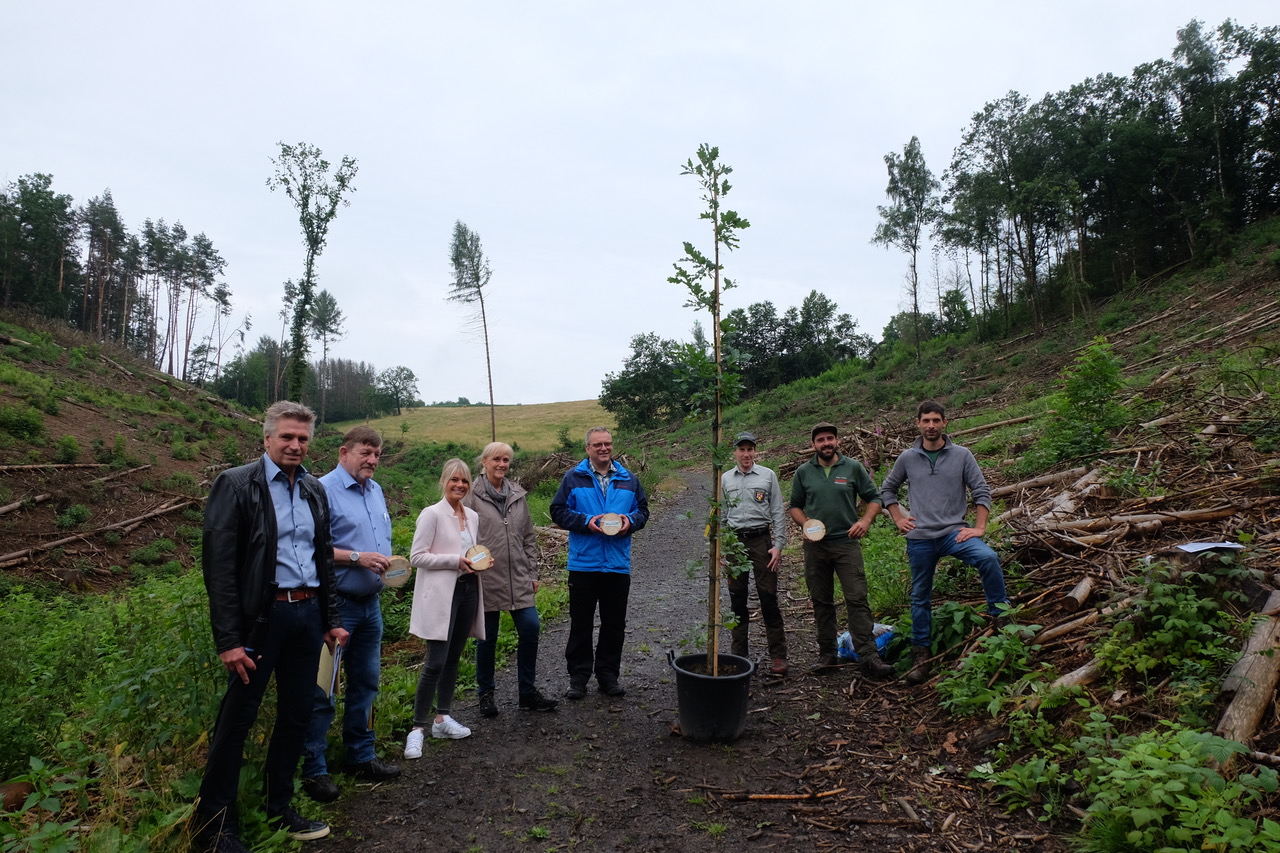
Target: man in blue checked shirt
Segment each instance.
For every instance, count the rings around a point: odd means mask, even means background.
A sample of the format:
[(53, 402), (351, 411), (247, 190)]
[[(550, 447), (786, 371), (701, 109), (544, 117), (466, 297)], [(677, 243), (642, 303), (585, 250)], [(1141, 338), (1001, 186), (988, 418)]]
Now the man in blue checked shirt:
[[(382, 453), (382, 437), (370, 427), (356, 426), (344, 435), (337, 468), (321, 478), (331, 509), (331, 528), (338, 595), (344, 627), (350, 634), (342, 660), (345, 671), (346, 699), (343, 720), (344, 772), (371, 781), (382, 781), (399, 775), (399, 767), (379, 761), (374, 750), (374, 733), (370, 725), (372, 707), (378, 692), (383, 623), (379, 597), (391, 553), (391, 523), (382, 489), (373, 479)], [(326, 760), (327, 732), (335, 715), (334, 699), (316, 685), (313, 714), (306, 738), (301, 787), (314, 801), (331, 802), (339, 796), (339, 790), (328, 771)]]

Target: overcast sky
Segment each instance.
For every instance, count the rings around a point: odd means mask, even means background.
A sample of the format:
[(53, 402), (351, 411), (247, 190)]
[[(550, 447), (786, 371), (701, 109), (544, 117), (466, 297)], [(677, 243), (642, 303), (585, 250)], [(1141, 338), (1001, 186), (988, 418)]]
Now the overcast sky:
[(768, 299), (782, 311), (818, 288), (876, 339), (902, 304), (906, 257), (870, 244), (887, 180), (883, 157), (918, 135), (931, 170), (940, 175), (972, 114), (1012, 89), (1036, 99), (1102, 72), (1126, 74), (1137, 64), (1170, 56), (1178, 29), (1196, 17), (1213, 28), (1228, 16), (1247, 26), (1278, 24), (1275, 0), (1024, 2), (556, 2), (240, 2), (203, 3), (0, 0), (7, 72), (0, 84), (0, 182), (43, 171), (79, 204), (109, 188), (128, 228), (136, 233), (149, 216), (207, 234), (226, 260), (236, 319), (252, 314), (251, 339), (279, 334), (282, 281), (302, 275), (303, 246), (295, 212), (285, 196), (266, 188), (279, 141), (317, 144), (334, 163), (349, 154), (360, 164), (350, 207), (340, 209), (318, 265), (318, 285), (334, 294), (347, 319), (348, 337), (333, 349), (337, 357), (414, 370), (423, 400), (487, 399), (483, 345), (467, 325), (467, 307), (445, 302), (451, 273), (447, 252), (455, 219), (479, 233), (494, 272), (488, 295), (497, 402), (532, 403), (596, 397), (604, 374), (620, 369), (638, 332), (685, 339), (695, 319), (678, 287), (665, 282), (685, 240), (708, 245), (696, 183), (678, 172), (703, 141), (717, 146), (734, 172), (728, 204), (752, 222), (726, 270), (741, 285), (726, 298), (729, 309)]

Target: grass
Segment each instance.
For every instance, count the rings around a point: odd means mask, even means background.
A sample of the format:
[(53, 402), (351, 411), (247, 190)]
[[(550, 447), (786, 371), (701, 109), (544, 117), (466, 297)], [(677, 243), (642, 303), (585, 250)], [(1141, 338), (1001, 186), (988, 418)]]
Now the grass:
[[(566, 428), (570, 439), (579, 450), (587, 428), (599, 425), (613, 427), (615, 420), (595, 399), (555, 403), (499, 406), (495, 409), (498, 439), (522, 451), (547, 453), (559, 449), (559, 431)], [(464, 407), (421, 407), (402, 410), (401, 416), (390, 416), (367, 421), (368, 425), (380, 431), (388, 441), (401, 436), (408, 443), (424, 442), (465, 444), (481, 448), (489, 442), (491, 435), (490, 411), (488, 406)], [(350, 421), (328, 425), (341, 432), (362, 422)]]

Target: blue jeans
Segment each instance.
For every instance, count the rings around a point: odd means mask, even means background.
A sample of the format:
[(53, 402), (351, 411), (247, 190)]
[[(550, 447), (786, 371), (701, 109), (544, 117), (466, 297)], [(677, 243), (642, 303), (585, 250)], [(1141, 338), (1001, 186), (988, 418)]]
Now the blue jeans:
[[(375, 758), (373, 730), (370, 725), (371, 711), (379, 689), (381, 642), (384, 628), (379, 598), (376, 594), (361, 600), (337, 596), (344, 628), (350, 633), (342, 659), (345, 695), (343, 722), (343, 740), (346, 763), (363, 763)], [(305, 741), (302, 777), (309, 778), (327, 773), (326, 754), (327, 734), (335, 715), (334, 701), (317, 685), (312, 684), (313, 710)]]
[(977, 569), (991, 616), (999, 615), (1002, 610), (1001, 605), (1007, 605), (1007, 594), (998, 556), (984, 541), (975, 537), (961, 543), (956, 542), (957, 532), (933, 539), (907, 539), (907, 553), (911, 574), (911, 589), (912, 645), (929, 647), (931, 643), (932, 613), (931, 608), (934, 575), (938, 561), (943, 557), (954, 557)]
[[(540, 631), (540, 620), (536, 607), (531, 606), (510, 611), (517, 634), (517, 667), (518, 689), (520, 695), (531, 694), (536, 688), (536, 670)], [(476, 643), (476, 676), (478, 693), (495, 690), (495, 668), (496, 648), (502, 611), (485, 611), (485, 629), (486, 639)]]

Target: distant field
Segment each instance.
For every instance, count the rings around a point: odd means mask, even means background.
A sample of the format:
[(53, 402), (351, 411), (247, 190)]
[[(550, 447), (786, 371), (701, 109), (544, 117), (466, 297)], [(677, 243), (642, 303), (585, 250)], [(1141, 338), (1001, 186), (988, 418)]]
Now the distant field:
[[(570, 435), (580, 446), (585, 431), (594, 425), (614, 426), (614, 419), (594, 400), (525, 405), (499, 405), (496, 409), (497, 439), (513, 445), (525, 451), (548, 452), (555, 450), (559, 444), (558, 434), (562, 427), (567, 427)], [(378, 418), (368, 423), (390, 440), (402, 437), (408, 441), (458, 442), (481, 448), (490, 441), (490, 409), (486, 406), (465, 407), (425, 407), (402, 410), (401, 416)], [(340, 430), (362, 422), (352, 421), (331, 425)], [(402, 432), (402, 424), (408, 424), (408, 432)]]

